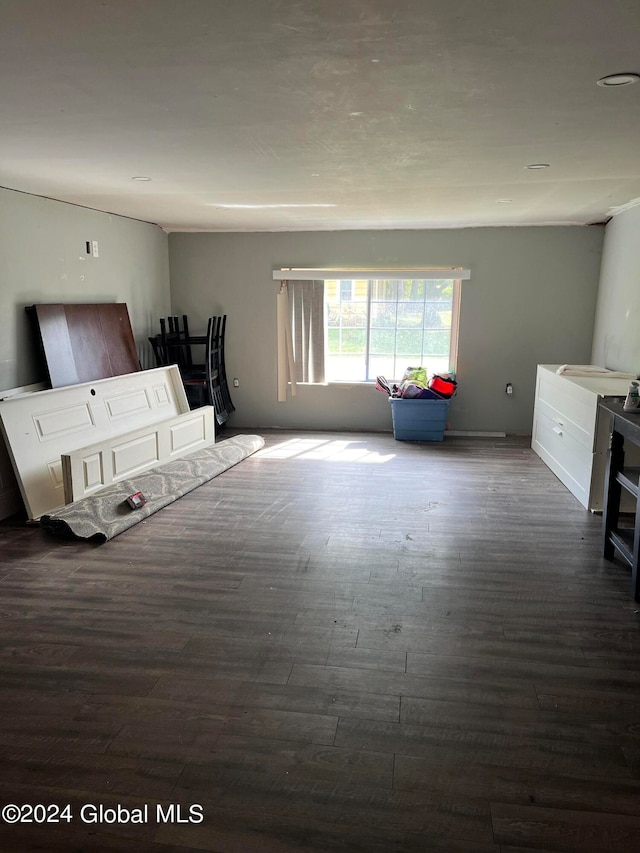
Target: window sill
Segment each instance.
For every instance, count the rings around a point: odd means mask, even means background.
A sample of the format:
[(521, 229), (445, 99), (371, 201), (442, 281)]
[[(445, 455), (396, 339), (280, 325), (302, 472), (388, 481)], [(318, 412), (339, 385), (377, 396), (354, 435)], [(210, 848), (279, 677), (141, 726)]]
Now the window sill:
[(306, 387), (329, 387), (348, 388), (352, 387), (371, 388), (375, 388), (375, 381), (349, 381), (332, 380), (323, 383), (305, 382), (297, 381), (295, 385)]

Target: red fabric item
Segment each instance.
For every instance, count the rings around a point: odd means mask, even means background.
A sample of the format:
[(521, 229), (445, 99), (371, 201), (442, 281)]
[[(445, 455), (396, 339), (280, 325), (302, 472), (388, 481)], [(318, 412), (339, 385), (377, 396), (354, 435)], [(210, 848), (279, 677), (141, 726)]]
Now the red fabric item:
[(457, 384), (455, 380), (444, 378), (438, 375), (434, 375), (429, 382), (429, 388), (442, 397), (447, 398), (451, 397), (455, 392)]

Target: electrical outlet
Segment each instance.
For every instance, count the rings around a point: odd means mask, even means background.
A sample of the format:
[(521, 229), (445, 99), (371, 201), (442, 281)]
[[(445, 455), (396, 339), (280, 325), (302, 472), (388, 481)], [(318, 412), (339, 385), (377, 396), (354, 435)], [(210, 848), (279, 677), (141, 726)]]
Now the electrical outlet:
[(513, 386), (511, 382), (507, 383), (505, 388), (505, 392), (508, 396), (513, 394)]
[(99, 257), (99, 253), (98, 242), (97, 240), (93, 240), (92, 243), (92, 253), (93, 257), (97, 258)]
[(239, 388), (239, 380), (238, 378), (234, 378), (233, 381), (233, 387), (237, 388), (238, 386)]

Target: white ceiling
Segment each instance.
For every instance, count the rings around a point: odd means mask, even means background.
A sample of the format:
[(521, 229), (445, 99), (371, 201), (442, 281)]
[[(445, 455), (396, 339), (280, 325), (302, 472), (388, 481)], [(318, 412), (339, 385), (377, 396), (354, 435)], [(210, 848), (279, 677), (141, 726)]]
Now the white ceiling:
[[(602, 76), (618, 72), (640, 72), (640, 0), (103, 0), (0, 0), (0, 185), (157, 223), (167, 230), (268, 230), (449, 227), (599, 222), (640, 198), (640, 83), (612, 90), (595, 85)], [(221, 204), (304, 206), (222, 209)], [(526, 164), (550, 163), (545, 171), (526, 170)]]

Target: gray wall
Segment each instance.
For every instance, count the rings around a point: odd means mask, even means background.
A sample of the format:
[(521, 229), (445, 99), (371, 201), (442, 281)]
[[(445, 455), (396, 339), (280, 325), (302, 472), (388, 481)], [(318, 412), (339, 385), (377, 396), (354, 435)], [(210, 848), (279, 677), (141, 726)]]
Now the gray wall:
[[(458, 369), (459, 391), (450, 408), (450, 429), (529, 434), (531, 429), (536, 363), (588, 363), (591, 350), (603, 234), (602, 226), (582, 227), (492, 228), (432, 231), (407, 231), (260, 233), (174, 233), (169, 236), (172, 308), (176, 314), (188, 313), (193, 330), (203, 330), (208, 315), (227, 313), (227, 372), (230, 380), (236, 375), (242, 384), (231, 392), (237, 409), (230, 424), (252, 428), (275, 427), (391, 430), (389, 401), (371, 386), (300, 386), (297, 398), (278, 404), (276, 393), (276, 285), (271, 271), (282, 266), (317, 267), (348, 266), (459, 266), (471, 268), (471, 281), (463, 283)], [(508, 398), (504, 391), (506, 382), (513, 382), (514, 394)]]
[(608, 224), (606, 228), (603, 250), (592, 354), (593, 363), (613, 369), (640, 373), (640, 205), (614, 217)]
[[(127, 302), (140, 354), (147, 359), (148, 337), (160, 316), (166, 316), (170, 308), (168, 250), (167, 235), (156, 226), (10, 190), (0, 190), (0, 255), (2, 267), (0, 286), (0, 315), (3, 319), (3, 332), (0, 338), (0, 391), (42, 380), (34, 353), (34, 340), (24, 308), (37, 302)], [(88, 257), (84, 249), (86, 240), (99, 240), (99, 258)]]

